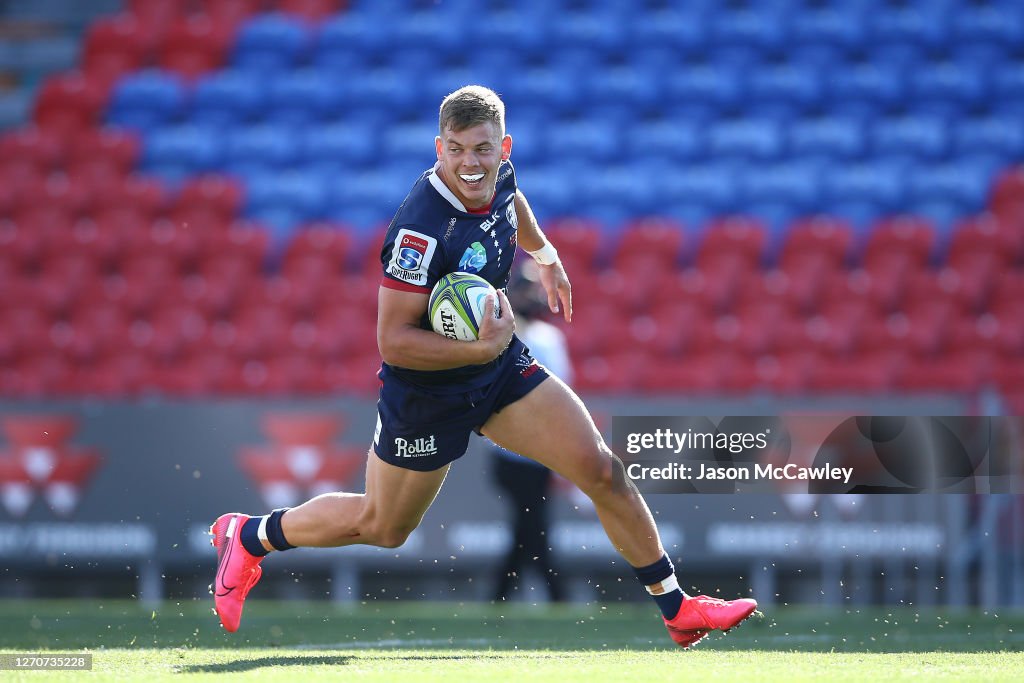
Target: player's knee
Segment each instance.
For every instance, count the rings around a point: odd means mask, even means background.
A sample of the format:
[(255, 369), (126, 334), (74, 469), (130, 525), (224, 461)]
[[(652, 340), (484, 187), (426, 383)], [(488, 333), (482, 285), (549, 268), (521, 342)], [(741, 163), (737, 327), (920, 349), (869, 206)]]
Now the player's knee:
[(591, 499), (599, 499), (605, 496), (610, 495), (621, 489), (623, 466), (621, 460), (606, 448), (602, 448), (591, 458), (582, 482), (575, 482)]
[(397, 548), (403, 545), (417, 526), (414, 524), (405, 524), (384, 523), (375, 525), (371, 534), (373, 541), (373, 545), (386, 548)]

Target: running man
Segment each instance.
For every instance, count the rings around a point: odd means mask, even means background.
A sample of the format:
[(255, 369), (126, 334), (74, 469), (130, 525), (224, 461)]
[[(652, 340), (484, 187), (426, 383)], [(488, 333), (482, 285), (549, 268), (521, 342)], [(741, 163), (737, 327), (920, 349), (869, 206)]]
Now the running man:
[[(467, 86), (447, 95), (440, 107), (435, 164), (418, 179), (388, 228), (381, 254), (383, 277), (378, 296), (377, 340), (382, 359), (377, 425), (368, 458), (364, 493), (331, 493), (315, 497), (300, 506), (251, 517), (237, 512), (221, 515), (210, 528), (219, 561), (214, 589), (216, 610), (226, 631), (237, 631), (246, 595), (261, 576), (260, 563), (268, 553), (298, 547), (334, 547), (361, 543), (390, 548), (400, 547), (419, 523), (441, 487), (451, 463), (465, 453), (471, 431), (482, 433), (496, 444), (541, 463), (574, 483), (592, 500), (606, 534), (660, 608), (672, 640), (687, 649), (713, 630), (729, 630), (754, 613), (757, 605), (751, 598), (731, 601), (682, 593), (647, 505), (599, 433), (582, 401), (562, 382), (537, 363), (514, 333), (514, 314), (504, 293), (517, 243), (537, 262), (549, 309), (572, 321), (571, 287), (554, 245), (548, 242), (517, 183), (511, 162), (512, 138), (505, 133), (504, 105), (496, 93), (482, 86)], [(490, 301), (477, 341), (452, 341), (432, 331), (426, 312), (429, 293), (441, 275), (457, 271), (477, 273), (498, 289), (497, 301)], [(491, 315), (497, 304), (501, 317)]]

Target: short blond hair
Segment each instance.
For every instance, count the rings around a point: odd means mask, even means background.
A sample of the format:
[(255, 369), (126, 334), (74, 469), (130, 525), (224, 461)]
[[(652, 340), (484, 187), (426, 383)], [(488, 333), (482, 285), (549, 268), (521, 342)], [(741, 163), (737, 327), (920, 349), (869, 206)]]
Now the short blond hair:
[(496, 92), (483, 86), (469, 85), (456, 90), (445, 97), (441, 104), (439, 114), (439, 129), (441, 136), (448, 130), (459, 132), (480, 124), (490, 122), (496, 124), (500, 133), (504, 136), (505, 126), (505, 109), (504, 104)]

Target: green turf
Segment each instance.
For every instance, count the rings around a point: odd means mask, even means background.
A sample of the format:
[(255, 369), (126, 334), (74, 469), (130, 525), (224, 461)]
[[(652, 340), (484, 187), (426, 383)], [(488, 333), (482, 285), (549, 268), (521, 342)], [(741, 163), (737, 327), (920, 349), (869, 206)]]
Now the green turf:
[[(919, 679), (1024, 681), (1024, 614), (871, 608), (830, 611), (817, 609), (775, 608), (727, 636), (711, 636), (689, 653), (672, 646), (651, 605), (541, 607), (519, 604), (501, 606), (449, 603), (371, 603), (349, 607), (310, 603), (251, 601), (239, 634), (222, 633), (206, 601), (169, 603), (155, 610), (125, 601), (5, 601), (0, 604), (0, 652), (93, 652), (94, 671), (87, 680), (158, 680), (254, 678), (269, 681), (318, 680), (487, 682), (492, 681), (635, 681), (669, 680), (756, 681)], [(63, 672), (0, 672), (0, 680), (68, 679), (82, 674)]]

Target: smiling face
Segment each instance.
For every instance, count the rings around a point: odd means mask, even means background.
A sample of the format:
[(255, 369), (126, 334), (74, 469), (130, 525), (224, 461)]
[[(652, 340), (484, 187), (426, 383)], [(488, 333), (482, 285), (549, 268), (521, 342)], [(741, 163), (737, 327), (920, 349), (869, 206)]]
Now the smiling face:
[(501, 162), (509, 158), (512, 140), (510, 136), (501, 134), (499, 127), (491, 122), (485, 122), (457, 131), (447, 128), (442, 135), (435, 138), (437, 157), (440, 163), (441, 179), (468, 210), (486, 208), (491, 202), (495, 192), (498, 168)]

